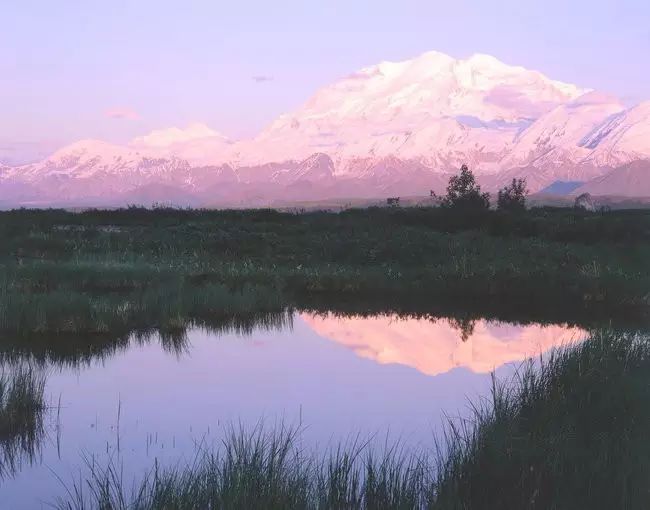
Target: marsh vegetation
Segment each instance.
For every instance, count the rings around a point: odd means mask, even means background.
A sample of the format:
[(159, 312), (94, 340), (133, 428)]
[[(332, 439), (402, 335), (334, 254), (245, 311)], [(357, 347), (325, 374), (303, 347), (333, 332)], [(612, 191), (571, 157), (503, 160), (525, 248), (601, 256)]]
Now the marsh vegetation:
[(352, 210), (340, 213), (289, 214), (272, 211), (207, 211), (158, 209), (73, 212), (24, 210), (0, 213), (0, 333), (23, 337), (32, 334), (119, 334), (152, 327), (172, 331), (180, 323), (232, 314), (279, 311), (287, 307), (325, 307), (350, 306), (416, 309), (425, 307), (450, 311), (468, 309), (480, 315), (502, 316), (523, 311), (532, 320), (557, 321), (647, 321), (650, 278), (647, 263), (650, 253), (650, 214), (643, 211), (620, 211), (601, 214), (575, 210), (533, 209), (517, 215), (496, 211), (462, 213), (444, 208)]

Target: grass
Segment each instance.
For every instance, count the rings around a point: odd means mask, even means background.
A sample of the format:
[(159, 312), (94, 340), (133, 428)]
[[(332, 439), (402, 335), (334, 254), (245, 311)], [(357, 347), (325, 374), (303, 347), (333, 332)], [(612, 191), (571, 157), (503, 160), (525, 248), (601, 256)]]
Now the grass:
[(543, 361), (525, 364), (511, 385), (495, 382), (491, 401), (479, 404), (470, 423), (449, 427), (447, 442), (450, 449), (439, 470), (435, 508), (446, 509), (487, 508), (530, 508), (534, 509), (567, 508), (647, 508), (650, 498), (650, 444), (647, 440), (647, 431), (650, 426), (650, 340), (645, 336), (631, 336), (600, 333), (581, 345), (569, 349), (552, 351)]
[(89, 461), (89, 478), (68, 488), (68, 497), (59, 501), (57, 507), (66, 510), (97, 509), (128, 510), (163, 509), (244, 509), (371, 508), (416, 508), (422, 498), (421, 487), (425, 474), (424, 465), (399, 448), (390, 448), (382, 454), (372, 453), (367, 444), (355, 440), (346, 446), (333, 449), (323, 458), (300, 450), (299, 429), (281, 427), (270, 432), (259, 425), (252, 430), (233, 429), (217, 452), (201, 450), (191, 465), (163, 470), (156, 466), (130, 492), (126, 489), (120, 468), (113, 464), (103, 468)]
[(279, 311), (285, 308), (326, 307), (359, 303), (391, 309), (397, 304), (412, 312), (423, 304), (431, 309), (471, 309), (474, 314), (499, 318), (514, 311), (538, 322), (565, 322), (576, 317), (582, 327), (601, 326), (604, 315), (615, 322), (648, 324), (650, 290), (650, 211), (616, 211), (602, 214), (563, 209), (534, 209), (517, 216), (490, 211), (478, 216), (459, 215), (433, 208), (350, 210), (339, 214), (318, 212), (294, 214), (271, 211), (215, 211), (133, 208), (123, 210), (82, 212), (18, 210), (0, 213), (0, 336), (61, 335), (118, 333), (154, 328), (165, 329), (234, 312)]
[(46, 409), (44, 397), (45, 381), (45, 375), (40, 371), (24, 365), (20, 365), (11, 369), (3, 368), (0, 372), (0, 478), (14, 473), (20, 465), (21, 460), (26, 458), (30, 461), (34, 459), (38, 450), (38, 446), (44, 435), (43, 417)]
[(542, 358), (525, 363), (511, 381), (494, 383), (491, 398), (477, 403), (469, 420), (451, 419), (445, 437), (428, 452), (409, 451), (397, 445), (374, 448), (370, 443), (357, 441), (332, 449), (323, 456), (302, 450), (297, 430), (282, 427), (269, 433), (259, 426), (251, 432), (236, 428), (217, 451), (201, 450), (193, 464), (171, 468), (155, 467), (129, 490), (117, 465), (102, 468), (92, 463), (87, 478), (70, 486), (67, 498), (58, 502), (58, 508), (70, 510), (93, 509), (119, 510), (284, 508), (289, 509), (455, 509), (498, 508), (502, 509), (647, 508), (650, 497), (650, 442), (646, 441), (650, 423), (650, 337), (599, 333), (580, 345), (556, 350)]

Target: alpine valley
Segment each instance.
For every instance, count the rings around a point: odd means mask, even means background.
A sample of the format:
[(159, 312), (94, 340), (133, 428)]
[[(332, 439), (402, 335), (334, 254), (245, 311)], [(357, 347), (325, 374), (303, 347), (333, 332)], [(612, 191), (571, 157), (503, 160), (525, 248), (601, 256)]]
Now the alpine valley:
[(650, 100), (627, 109), (615, 98), (593, 90), (549, 79), (541, 73), (505, 64), (490, 56), (478, 54), (462, 61), (438, 52), (430, 52), (404, 62), (384, 62), (358, 71), (319, 91), (299, 110), (282, 115), (253, 139), (233, 141), (201, 124), (158, 130), (120, 146), (96, 140), (83, 140), (64, 147), (40, 162), (17, 166), (0, 165), (0, 206), (111, 206), (160, 202), (177, 205), (241, 207), (333, 199), (378, 198), (389, 196), (428, 196), (430, 190), (443, 191), (449, 178), (464, 162), (474, 171), (484, 189), (494, 191), (514, 178), (525, 178), (531, 192), (558, 188), (558, 182), (574, 183), (571, 193), (631, 197), (650, 197)]

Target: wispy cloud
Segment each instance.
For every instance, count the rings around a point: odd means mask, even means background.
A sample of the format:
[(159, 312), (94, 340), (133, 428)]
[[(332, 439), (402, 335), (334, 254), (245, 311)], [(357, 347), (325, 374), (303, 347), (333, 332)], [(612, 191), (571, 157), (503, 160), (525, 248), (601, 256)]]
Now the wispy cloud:
[(136, 120), (140, 119), (140, 115), (135, 111), (129, 108), (118, 107), (112, 108), (105, 111), (104, 114), (106, 117), (114, 119), (119, 119)]
[(263, 75), (257, 75), (252, 77), (253, 81), (257, 83), (262, 83), (274, 80), (273, 76)]

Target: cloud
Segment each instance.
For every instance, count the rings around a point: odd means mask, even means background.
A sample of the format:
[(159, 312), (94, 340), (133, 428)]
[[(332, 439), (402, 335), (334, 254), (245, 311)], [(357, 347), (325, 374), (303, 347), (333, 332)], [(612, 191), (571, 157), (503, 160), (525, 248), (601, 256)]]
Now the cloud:
[(114, 119), (121, 119), (136, 120), (140, 119), (140, 115), (135, 111), (129, 108), (115, 107), (117, 108), (112, 108), (105, 111), (104, 114), (106, 117)]
[(262, 75), (257, 75), (252, 77), (252, 80), (256, 82), (257, 83), (261, 83), (271, 81), (273, 81), (274, 78), (272, 76)]
[(546, 112), (557, 104), (550, 101), (534, 101), (520, 91), (513, 87), (506, 85), (494, 87), (484, 98), (484, 102), (495, 105), (501, 108), (512, 109), (526, 116), (534, 118)]

